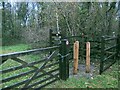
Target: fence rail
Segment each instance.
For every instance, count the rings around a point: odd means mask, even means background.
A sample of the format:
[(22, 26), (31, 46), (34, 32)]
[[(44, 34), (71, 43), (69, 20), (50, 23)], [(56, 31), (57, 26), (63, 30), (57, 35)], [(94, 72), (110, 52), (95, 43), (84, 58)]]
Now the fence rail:
[(6, 59), (14, 57), (22, 56), (27, 55), (33, 53), (37, 53), (42, 51), (46, 51), (47, 50), (48, 51), (49, 49), (49, 51), (53, 49), (59, 48), (59, 46), (51, 46), (53, 47), (42, 48), (38, 49), (34, 49), (25, 51), (17, 52), (5, 54), (1, 54), (0, 57), (1, 59), (2, 57), (2, 62), (6, 61)]

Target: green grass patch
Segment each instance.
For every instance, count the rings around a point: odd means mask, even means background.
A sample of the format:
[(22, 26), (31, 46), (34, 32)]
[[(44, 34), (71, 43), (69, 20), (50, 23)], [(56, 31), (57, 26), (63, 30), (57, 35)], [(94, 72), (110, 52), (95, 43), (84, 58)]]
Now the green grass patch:
[(1, 46), (0, 49), (0, 54), (3, 54), (15, 52), (26, 50), (29, 48), (30, 48), (30, 46), (26, 44), (17, 44), (19, 45), (6, 46)]

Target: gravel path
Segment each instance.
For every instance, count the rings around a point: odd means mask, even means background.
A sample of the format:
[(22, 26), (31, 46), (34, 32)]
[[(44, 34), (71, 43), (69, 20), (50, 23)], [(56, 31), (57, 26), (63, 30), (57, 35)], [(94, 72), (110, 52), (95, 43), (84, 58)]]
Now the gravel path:
[(91, 64), (90, 69), (90, 73), (86, 73), (85, 70), (85, 65), (83, 64), (79, 64), (78, 68), (79, 70), (78, 69), (78, 74), (74, 75), (73, 74), (73, 67), (70, 68), (69, 75), (70, 79), (72, 77), (78, 78), (82, 77), (91, 78), (91, 79), (95, 76), (99, 74), (99, 67), (94, 65), (95, 64)]

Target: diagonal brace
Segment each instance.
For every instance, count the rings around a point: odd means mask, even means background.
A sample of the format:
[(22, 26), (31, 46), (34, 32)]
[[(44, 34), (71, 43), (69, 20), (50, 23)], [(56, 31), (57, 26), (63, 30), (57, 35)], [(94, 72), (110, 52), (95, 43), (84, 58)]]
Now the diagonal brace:
[(42, 72), (42, 68), (43, 70), (45, 66), (48, 62), (49, 61), (52, 59), (53, 59), (53, 57), (59, 52), (54, 51), (50, 56), (46, 58), (46, 60), (42, 66), (40, 67), (39, 68), (34, 74), (31, 78), (31, 79), (28, 80), (26, 84), (25, 84), (23, 88), (26, 88), (30, 83), (37, 75), (41, 70)]

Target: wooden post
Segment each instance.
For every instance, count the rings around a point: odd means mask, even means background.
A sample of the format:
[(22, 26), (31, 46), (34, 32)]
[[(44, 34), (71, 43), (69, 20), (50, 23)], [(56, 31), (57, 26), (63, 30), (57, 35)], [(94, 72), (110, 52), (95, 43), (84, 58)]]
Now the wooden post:
[(119, 58), (120, 46), (120, 39), (119, 41), (120, 38), (118, 34), (117, 38), (117, 42), (116, 45), (117, 43), (116, 52), (117, 52), (116, 57)]
[(66, 55), (68, 54), (68, 49), (67, 51), (68, 47), (67, 41), (68, 43), (67, 39), (64, 39), (60, 42), (62, 42), (60, 48), (59, 52), (60, 50), (60, 55), (59, 66), (59, 70), (60, 74), (59, 72), (60, 79), (65, 80), (67, 80), (69, 77), (69, 60), (68, 60)]
[(104, 63), (103, 64), (105, 57), (104, 58), (105, 52), (105, 50), (104, 52), (105, 48), (105, 39), (104, 41), (105, 37), (103, 35), (101, 38), (101, 55), (100, 59), (101, 57), (100, 62), (100, 67), (99, 74), (101, 75), (103, 71)]
[(66, 30), (61, 30), (61, 42), (59, 51), (60, 55), (59, 64), (59, 75), (60, 79), (65, 80), (67, 80), (69, 77), (69, 61), (66, 56), (68, 53), (68, 42), (67, 44), (68, 40), (66, 38), (65, 40), (66, 34)]
[(78, 64), (79, 52), (79, 41), (76, 41), (74, 44), (74, 54), (73, 58), (74, 56), (74, 61), (73, 74), (77, 74), (78, 70)]
[(89, 73), (90, 71), (90, 42), (87, 42), (86, 45), (86, 73)]
[[(53, 30), (51, 28), (49, 31), (49, 46), (52, 47), (52, 40), (53, 42), (52, 36)], [(50, 54), (52, 54), (52, 51), (50, 51)]]

